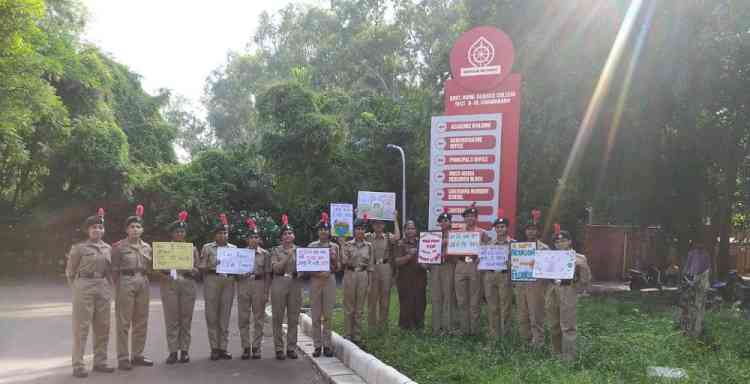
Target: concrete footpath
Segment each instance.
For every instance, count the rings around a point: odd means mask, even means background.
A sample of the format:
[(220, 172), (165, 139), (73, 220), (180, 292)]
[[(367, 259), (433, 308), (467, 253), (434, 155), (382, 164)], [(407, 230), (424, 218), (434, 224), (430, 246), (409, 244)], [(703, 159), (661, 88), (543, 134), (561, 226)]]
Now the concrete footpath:
[[(230, 361), (210, 361), (201, 285), (193, 319), (191, 354), (191, 362), (187, 364), (164, 365), (164, 361), (168, 353), (164, 333), (163, 314), (158, 285), (152, 283), (148, 338), (146, 348), (146, 355), (157, 363), (154, 367), (137, 367), (131, 372), (116, 371), (112, 374), (91, 373), (88, 379), (76, 379), (71, 376), (72, 327), (71, 322), (71, 291), (64, 282), (21, 281), (0, 281), (0, 383), (124, 383), (129, 382), (152, 383), (245, 383), (263, 384), (278, 383), (301, 384), (319, 384), (325, 382), (308, 359), (277, 361), (274, 357), (270, 326), (268, 322), (263, 342), (263, 358), (259, 360), (240, 360), (241, 348), (236, 317), (236, 301), (230, 325), (230, 352), (235, 358)], [(112, 323), (109, 347), (109, 365), (116, 366), (114, 326), (114, 303), (112, 303)], [(91, 346), (90, 341), (87, 350), (90, 370)]]

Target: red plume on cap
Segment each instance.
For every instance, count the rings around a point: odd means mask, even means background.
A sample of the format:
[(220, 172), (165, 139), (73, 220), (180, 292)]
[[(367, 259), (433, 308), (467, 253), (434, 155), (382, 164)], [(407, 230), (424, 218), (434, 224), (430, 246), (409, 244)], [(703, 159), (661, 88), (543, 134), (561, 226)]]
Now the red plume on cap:
[(283, 227), (284, 226), (288, 226), (289, 222), (287, 214), (282, 214), (281, 219)]
[(368, 217), (367, 213), (364, 213), (363, 216), (363, 221), (367, 222), (368, 221)]
[(504, 218), (504, 210), (503, 208), (499, 208), (498, 210), (497, 217), (500, 218)]
[(186, 211), (181, 211), (178, 215), (179, 221), (183, 223), (187, 221), (188, 216), (188, 212)]
[(560, 224), (559, 223), (555, 223), (554, 226), (554, 232), (556, 236), (560, 234), (561, 230)]
[(224, 226), (228, 226), (228, 220), (226, 214), (222, 213), (219, 216), (220, 220)]
[(255, 220), (251, 218), (247, 218), (246, 223), (247, 227), (251, 230), (255, 230), (257, 226)]
[(541, 212), (540, 210), (535, 208), (535, 209), (532, 210), (531, 214), (533, 221), (534, 224), (538, 224), (540, 218), (542, 213)]
[(97, 215), (98, 217), (103, 218), (105, 216), (105, 212), (104, 208), (98, 208)]
[(444, 207), (443, 209), (443, 213), (447, 213), (445, 214), (449, 213), (449, 209), (448, 207)]
[(144, 209), (143, 205), (139, 204), (136, 208), (136, 212), (135, 215), (141, 218), (143, 217), (144, 213)]
[(321, 220), (324, 224), (328, 224), (329, 222), (329, 218), (328, 213), (324, 212), (322, 212), (321, 215)]

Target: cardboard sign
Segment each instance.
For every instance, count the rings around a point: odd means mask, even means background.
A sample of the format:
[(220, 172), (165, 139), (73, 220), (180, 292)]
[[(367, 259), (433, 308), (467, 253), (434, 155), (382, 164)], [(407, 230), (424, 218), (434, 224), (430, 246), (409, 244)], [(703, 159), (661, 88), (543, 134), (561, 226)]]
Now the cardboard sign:
[(573, 279), (575, 270), (575, 261), (576, 253), (572, 250), (565, 251), (545, 250), (537, 250), (534, 264), (533, 277), (539, 279)]
[(380, 192), (358, 191), (357, 208), (357, 217), (362, 219), (366, 213), (368, 219), (375, 219), (387, 221), (394, 221), (395, 217), (395, 210), (396, 197), (395, 193), (387, 192)]
[(521, 282), (532, 282), (536, 280), (533, 276), (534, 265), (536, 250), (536, 242), (519, 242), (517, 243), (511, 243), (510, 249), (511, 265), (511, 280)]
[(194, 251), (193, 244), (188, 242), (152, 242), (153, 256), (153, 268), (156, 270), (192, 270), (194, 265)]
[(418, 263), (423, 264), (442, 264), (442, 232), (421, 232), (420, 235), (419, 244)]
[(330, 248), (296, 248), (296, 268), (297, 272), (328, 272), (331, 270), (330, 265)]
[(255, 250), (246, 248), (219, 247), (217, 250), (217, 258), (219, 262), (216, 268), (216, 272), (220, 274), (240, 274), (253, 273), (255, 264)]
[(330, 205), (331, 219), (332, 235), (339, 237), (353, 237), (353, 205), (344, 203), (333, 203)]
[(486, 245), (480, 247), (478, 270), (502, 271), (507, 270), (507, 265), (510, 249), (508, 245)]
[(479, 255), (481, 244), (481, 232), (475, 231), (452, 231), (448, 233), (448, 242), (447, 253), (450, 255), (466, 256)]

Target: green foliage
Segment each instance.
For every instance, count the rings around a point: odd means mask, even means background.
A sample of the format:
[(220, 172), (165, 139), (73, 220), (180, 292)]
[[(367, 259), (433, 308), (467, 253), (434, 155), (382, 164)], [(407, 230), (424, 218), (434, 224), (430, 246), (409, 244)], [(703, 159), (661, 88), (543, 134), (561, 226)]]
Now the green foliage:
[[(650, 366), (678, 367), (686, 370), (689, 377), (682, 382), (691, 383), (716, 382), (741, 383), (750, 380), (750, 372), (746, 364), (750, 351), (736, 335), (750, 332), (750, 324), (729, 310), (706, 314), (708, 337), (702, 340), (695, 340), (682, 335), (672, 321), (671, 299), (663, 297), (648, 297), (633, 293), (609, 297), (587, 297), (578, 301), (578, 357), (573, 363), (564, 363), (546, 352), (534, 352), (526, 350), (514, 331), (509, 339), (493, 342), (483, 337), (435, 336), (419, 331), (404, 331), (397, 328), (398, 299), (393, 293), (390, 329), (387, 333), (364, 333), (363, 343), (366, 350), (419, 383), (495, 383), (499, 382), (550, 383), (652, 383), (654, 379), (647, 376), (646, 369)], [(343, 311), (335, 311), (334, 329), (342, 333)], [(429, 305), (426, 312), (428, 327), (431, 313)], [(481, 321), (484, 327), (486, 319), (483, 313)]]

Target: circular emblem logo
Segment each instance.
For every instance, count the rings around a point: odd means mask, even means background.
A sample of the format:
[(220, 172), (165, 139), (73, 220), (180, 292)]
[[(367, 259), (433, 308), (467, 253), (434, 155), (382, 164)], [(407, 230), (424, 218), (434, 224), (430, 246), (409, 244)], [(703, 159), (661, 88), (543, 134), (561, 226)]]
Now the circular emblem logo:
[(514, 59), (514, 51), (512, 42), (506, 34), (496, 28), (483, 26), (469, 30), (460, 36), (451, 50), (450, 61), (452, 76), (465, 90), (483, 91), (495, 88), (511, 73), (511, 69)]

